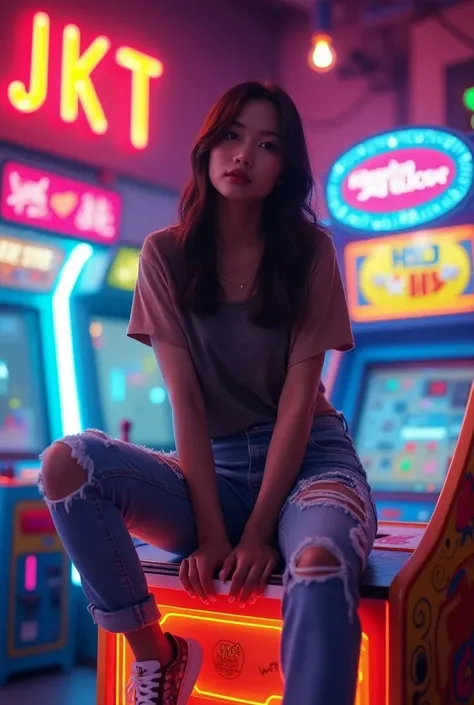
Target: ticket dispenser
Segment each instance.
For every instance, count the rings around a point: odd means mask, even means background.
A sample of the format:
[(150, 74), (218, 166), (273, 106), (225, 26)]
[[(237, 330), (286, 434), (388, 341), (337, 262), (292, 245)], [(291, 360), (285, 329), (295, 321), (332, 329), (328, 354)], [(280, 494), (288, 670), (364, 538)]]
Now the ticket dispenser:
[(73, 637), (71, 630), (73, 626), (71, 596), (70, 563), (59, 540), (48, 509), (39, 497), (36, 485), (0, 476), (0, 685), (14, 674), (56, 666), (67, 669), (72, 667), (74, 660)]

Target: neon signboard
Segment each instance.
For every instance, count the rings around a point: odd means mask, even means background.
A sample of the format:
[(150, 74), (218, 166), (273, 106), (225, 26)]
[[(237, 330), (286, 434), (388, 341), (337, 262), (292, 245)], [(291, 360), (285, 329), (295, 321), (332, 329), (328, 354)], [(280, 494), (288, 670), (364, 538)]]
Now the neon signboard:
[(8, 221), (39, 228), (88, 241), (109, 244), (115, 242), (119, 234), (121, 203), (120, 196), (113, 191), (75, 180), (15, 162), (6, 162), (3, 171), (0, 210), (1, 217)]
[(352, 319), (357, 322), (414, 318), (472, 312), (474, 308), (474, 226), (462, 226), (423, 231), (349, 243), (344, 252), (348, 302)]
[(326, 187), (327, 205), (332, 217), (339, 223), (349, 229), (371, 233), (390, 232), (417, 227), (440, 218), (460, 206), (472, 191), (474, 176), (474, 159), (469, 142), (460, 135), (443, 129), (414, 127), (396, 130), (375, 136), (351, 148), (334, 163), (330, 171)]
[[(99, 136), (105, 134), (109, 128), (109, 121), (93, 81), (92, 72), (100, 69), (101, 62), (112, 49), (112, 41), (106, 36), (99, 35), (86, 47), (81, 46), (81, 32), (77, 26), (71, 24), (64, 27), (62, 38), (62, 49), (60, 73), (59, 115), (65, 123), (76, 123), (81, 107), (91, 131)], [(163, 72), (163, 64), (157, 59), (128, 46), (117, 47), (114, 56), (116, 64), (130, 73), (131, 82), (130, 95), (130, 142), (135, 149), (141, 150), (147, 147), (149, 140), (150, 95), (151, 81), (160, 77)], [(31, 114), (41, 109), (47, 101), (50, 89), (50, 16), (43, 12), (34, 14), (31, 37), (31, 61), (28, 81), (17, 79), (9, 83), (7, 91), (9, 102), (18, 112)], [(124, 93), (120, 89), (120, 111), (123, 110)]]
[(50, 291), (64, 259), (64, 255), (62, 251), (55, 247), (0, 234), (0, 286), (5, 288), (26, 290), (41, 293)]

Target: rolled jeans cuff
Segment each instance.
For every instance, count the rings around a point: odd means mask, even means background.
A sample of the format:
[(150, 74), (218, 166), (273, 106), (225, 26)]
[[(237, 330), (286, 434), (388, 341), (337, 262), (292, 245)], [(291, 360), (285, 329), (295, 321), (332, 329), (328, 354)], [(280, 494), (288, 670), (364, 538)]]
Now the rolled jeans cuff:
[(113, 633), (126, 633), (135, 631), (151, 625), (160, 620), (160, 614), (154, 596), (150, 595), (144, 602), (113, 612), (106, 612), (98, 608), (92, 604), (88, 605), (88, 610), (97, 625), (107, 631)]

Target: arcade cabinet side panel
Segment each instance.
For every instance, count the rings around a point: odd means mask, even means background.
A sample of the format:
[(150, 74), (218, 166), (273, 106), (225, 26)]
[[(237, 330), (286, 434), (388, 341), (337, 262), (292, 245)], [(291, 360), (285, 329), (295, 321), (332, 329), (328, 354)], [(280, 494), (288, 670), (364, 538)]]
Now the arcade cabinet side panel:
[(396, 578), (390, 592), (390, 628), (391, 638), (390, 671), (391, 705), (405, 705), (417, 702), (433, 705), (464, 705), (474, 702), (474, 680), (472, 676), (472, 646), (474, 639), (474, 391), (473, 387), (457, 447), (446, 480), (433, 516), (414, 554)]

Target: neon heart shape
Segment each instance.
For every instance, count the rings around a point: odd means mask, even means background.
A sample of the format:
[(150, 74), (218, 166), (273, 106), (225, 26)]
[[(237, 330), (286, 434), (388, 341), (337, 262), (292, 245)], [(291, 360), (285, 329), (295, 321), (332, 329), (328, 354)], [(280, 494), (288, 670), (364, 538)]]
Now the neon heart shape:
[(64, 219), (70, 215), (78, 203), (78, 198), (77, 194), (71, 191), (66, 192), (61, 192), (53, 194), (50, 199), (50, 204), (53, 211), (57, 216)]

